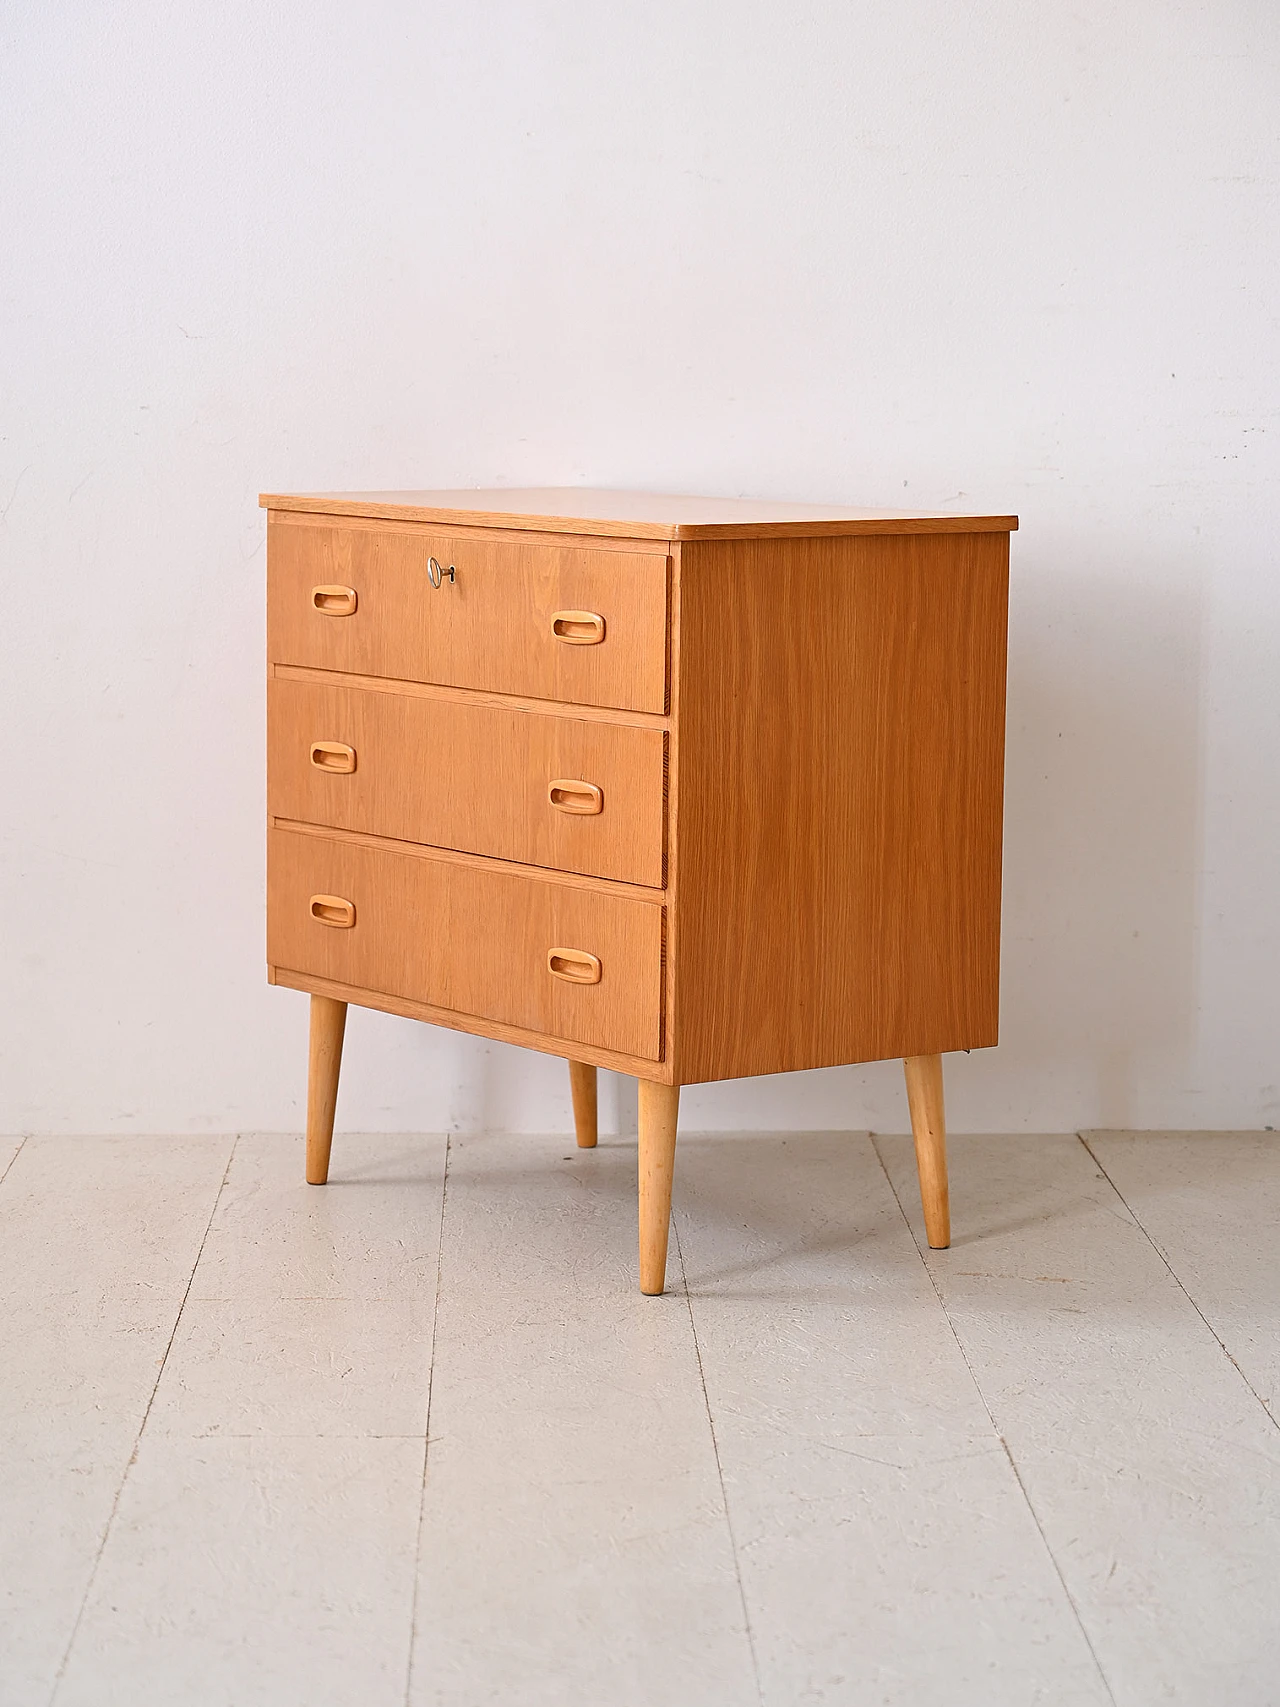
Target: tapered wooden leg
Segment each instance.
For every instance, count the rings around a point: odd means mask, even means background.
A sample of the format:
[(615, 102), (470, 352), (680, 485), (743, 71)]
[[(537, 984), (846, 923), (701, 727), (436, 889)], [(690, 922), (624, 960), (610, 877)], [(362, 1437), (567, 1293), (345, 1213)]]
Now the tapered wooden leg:
[(931, 1248), (940, 1249), (950, 1245), (950, 1225), (943, 1087), (942, 1057), (935, 1054), (905, 1058), (904, 1067), (927, 1240)]
[(569, 1060), (569, 1070), (577, 1143), (580, 1148), (596, 1147), (598, 1130), (597, 1095), (597, 1070), (594, 1066)]
[(642, 1079), (638, 1081), (639, 1103), (639, 1249), (640, 1291), (647, 1295), (659, 1295), (664, 1291), (669, 1231), (680, 1088)]
[(345, 1002), (314, 994), (311, 998), (306, 1153), (306, 1180), (312, 1184), (322, 1184), (327, 1181), (347, 1010)]

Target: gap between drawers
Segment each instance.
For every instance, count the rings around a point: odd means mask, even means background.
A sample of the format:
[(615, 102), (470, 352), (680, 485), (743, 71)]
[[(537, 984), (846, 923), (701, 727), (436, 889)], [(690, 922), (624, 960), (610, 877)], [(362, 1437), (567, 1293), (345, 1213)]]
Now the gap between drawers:
[(504, 872), (537, 881), (546, 881), (581, 890), (605, 893), (660, 906), (666, 906), (667, 891), (614, 879), (589, 876), (557, 868), (524, 863), (427, 844), (408, 842), (371, 833), (343, 830), (269, 814), (269, 826), (274, 829), (441, 862)]

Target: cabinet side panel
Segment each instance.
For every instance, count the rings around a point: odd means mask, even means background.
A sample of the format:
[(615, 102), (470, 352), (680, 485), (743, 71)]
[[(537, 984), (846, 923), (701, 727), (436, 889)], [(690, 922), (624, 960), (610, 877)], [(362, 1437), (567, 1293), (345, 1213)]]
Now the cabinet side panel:
[(681, 644), (677, 739), (680, 757), (675, 1058), (676, 1082), (700, 1081), (990, 1045), (997, 1041), (1008, 562), (1008, 535), (994, 534), (684, 543), (680, 568)]

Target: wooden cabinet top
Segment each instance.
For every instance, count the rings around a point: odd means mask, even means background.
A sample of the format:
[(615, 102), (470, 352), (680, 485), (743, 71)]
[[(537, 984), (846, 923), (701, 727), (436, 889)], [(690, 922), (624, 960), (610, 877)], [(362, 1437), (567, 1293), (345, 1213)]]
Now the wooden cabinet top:
[(1016, 515), (967, 515), (794, 504), (780, 502), (576, 488), (347, 492), (260, 495), (260, 505), (273, 510), (353, 516), (449, 526), (507, 527), (527, 531), (669, 540), (912, 534), (1011, 532), (1019, 526)]

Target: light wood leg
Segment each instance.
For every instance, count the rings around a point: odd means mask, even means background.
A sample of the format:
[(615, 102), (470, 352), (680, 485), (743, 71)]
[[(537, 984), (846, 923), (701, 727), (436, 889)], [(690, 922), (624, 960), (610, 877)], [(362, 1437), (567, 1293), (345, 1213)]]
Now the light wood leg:
[(647, 1295), (659, 1295), (664, 1291), (669, 1231), (680, 1088), (642, 1079), (638, 1081), (639, 1147), (639, 1249), (640, 1291)]
[(942, 1057), (935, 1054), (905, 1058), (904, 1067), (927, 1240), (931, 1248), (940, 1249), (950, 1245), (950, 1225), (943, 1087)]
[(598, 1120), (597, 1070), (594, 1066), (570, 1060), (568, 1064), (577, 1142), (579, 1148), (591, 1148), (597, 1146)]
[(347, 1003), (319, 995), (311, 995), (306, 1153), (306, 1180), (313, 1185), (327, 1182), (347, 1009)]

